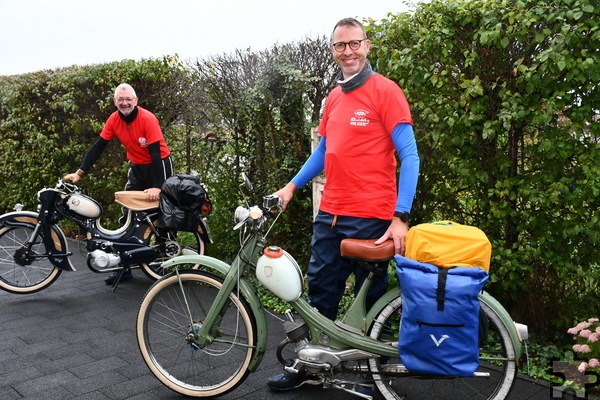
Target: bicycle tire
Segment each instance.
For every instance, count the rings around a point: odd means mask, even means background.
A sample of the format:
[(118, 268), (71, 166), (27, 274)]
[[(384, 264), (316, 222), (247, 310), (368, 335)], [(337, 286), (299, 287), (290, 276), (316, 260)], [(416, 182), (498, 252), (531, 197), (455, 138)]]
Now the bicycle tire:
[[(415, 375), (405, 373), (395, 376), (387, 375), (386, 371), (394, 370), (390, 366), (403, 367), (399, 359), (371, 359), (368, 363), (376, 385), (383, 397), (389, 400), (403, 399), (408, 400), (416, 399), (447, 400), (502, 400), (508, 397), (516, 377), (517, 369), (514, 347), (508, 330), (499, 316), (486, 304), (482, 300), (481, 307), (483, 314), (483, 322), (487, 322), (487, 336), (480, 341), (480, 365), (477, 372), (490, 373), (489, 377), (469, 377), (465, 378)], [(369, 330), (369, 336), (376, 339), (392, 343), (398, 341), (398, 333), (401, 311), (401, 298), (397, 297), (382, 309)]]
[(250, 372), (248, 368), (256, 349), (256, 327), (254, 315), (245, 300), (235, 291), (229, 294), (227, 302), (219, 319), (219, 324), (212, 329), (211, 338), (203, 348), (196, 348), (185, 338), (191, 333), (198, 330), (222, 286), (222, 279), (212, 274), (202, 271), (189, 270), (178, 274), (171, 274), (157, 281), (151, 286), (141, 302), (138, 313), (136, 326), (138, 346), (145, 362), (155, 377), (173, 391), (189, 397), (214, 397), (230, 392), (241, 384)]
[[(157, 259), (149, 263), (144, 263), (140, 264), (140, 268), (151, 280), (158, 280), (169, 273), (162, 268), (163, 262), (180, 255), (190, 255), (194, 254), (201, 255), (205, 253), (206, 244), (202, 237), (203, 232), (200, 227), (194, 232), (186, 232), (182, 231), (176, 232), (168, 232), (168, 237), (166, 241), (162, 243), (158, 243), (154, 235), (149, 228), (147, 233), (148, 239), (148, 246), (157, 248), (159, 252)], [(190, 267), (195, 270), (200, 266), (196, 265)]]
[(40, 232), (36, 241), (27, 252), (26, 244), (35, 229), (34, 223), (15, 227), (7, 226), (0, 228), (0, 288), (8, 292), (18, 294), (30, 294), (43, 290), (52, 284), (60, 275), (62, 270), (51, 263), (47, 256), (33, 257), (31, 256), (48, 254)]

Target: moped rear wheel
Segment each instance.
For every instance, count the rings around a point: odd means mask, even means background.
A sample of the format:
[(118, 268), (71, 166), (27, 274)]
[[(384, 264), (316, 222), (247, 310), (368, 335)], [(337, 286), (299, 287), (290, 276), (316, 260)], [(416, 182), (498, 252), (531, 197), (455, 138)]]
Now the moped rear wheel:
[[(156, 248), (158, 251), (158, 255), (157, 259), (149, 263), (144, 263), (139, 266), (145, 274), (153, 280), (157, 280), (169, 273), (161, 267), (164, 262), (176, 256), (185, 255), (204, 254), (206, 245), (203, 239), (201, 228), (194, 232), (172, 231), (163, 231), (165, 237), (158, 238), (153, 233), (149, 237), (149, 246)], [(199, 266), (193, 266), (194, 269)]]
[(47, 252), (40, 233), (35, 243), (28, 250), (27, 243), (33, 232), (35, 225), (27, 226), (22, 225), (17, 227), (3, 226), (0, 230), (0, 288), (11, 293), (22, 294), (34, 293), (44, 289), (52, 284), (60, 275), (62, 270), (54, 266), (46, 256)]
[[(398, 358), (378, 360), (374, 359), (369, 361), (369, 366), (378, 389), (386, 399), (401, 399), (410, 400), (414, 399), (483, 400), (501, 400), (507, 398), (515, 379), (517, 371), (514, 346), (507, 328), (500, 317), (485, 303), (481, 301), (482, 321), (487, 324), (487, 337), (482, 337), (482, 342), (480, 346), (480, 366), (476, 373), (490, 374), (485, 377), (452, 378), (427, 376), (421, 375), (417, 376), (406, 373), (395, 375), (385, 373), (394, 370), (393, 365), (401, 368), (402, 364)], [(387, 342), (397, 342), (399, 329), (401, 310), (401, 298), (397, 297), (382, 310), (374, 321), (369, 333), (370, 337)]]
[(244, 299), (234, 292), (230, 293), (218, 321), (209, 333), (211, 337), (203, 347), (198, 347), (193, 340), (194, 334), (198, 332), (206, 318), (206, 314), (215, 300), (222, 286), (222, 280), (211, 274), (199, 271), (185, 271), (178, 275), (172, 274), (154, 283), (147, 292), (139, 308), (137, 319), (137, 336), (139, 349), (145, 362), (155, 377), (172, 390), (185, 396), (198, 397), (210, 397), (222, 395), (234, 389), (244, 381), (249, 373), (248, 367), (256, 349), (256, 326), (253, 314)]

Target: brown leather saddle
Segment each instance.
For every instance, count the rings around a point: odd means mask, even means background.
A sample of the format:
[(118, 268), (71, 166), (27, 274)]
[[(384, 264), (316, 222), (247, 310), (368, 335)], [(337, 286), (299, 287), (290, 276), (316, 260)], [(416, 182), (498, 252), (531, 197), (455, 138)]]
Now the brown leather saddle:
[(340, 248), (341, 255), (344, 257), (355, 259), (361, 267), (377, 275), (386, 274), (389, 261), (394, 258), (395, 250), (393, 240), (390, 239), (378, 245), (374, 245), (377, 239), (360, 239), (348, 238), (342, 240)]

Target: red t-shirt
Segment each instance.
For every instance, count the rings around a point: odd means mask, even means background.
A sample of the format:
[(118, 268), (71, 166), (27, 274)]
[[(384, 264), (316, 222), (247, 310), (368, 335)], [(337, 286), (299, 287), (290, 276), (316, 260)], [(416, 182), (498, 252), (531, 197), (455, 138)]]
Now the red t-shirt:
[(171, 154), (165, 140), (157, 118), (149, 111), (138, 106), (138, 114), (131, 124), (124, 121), (120, 118), (117, 110), (109, 116), (100, 135), (102, 138), (110, 141), (115, 137), (122, 143), (126, 150), (126, 155), (128, 160), (135, 164), (151, 164), (152, 162), (150, 153), (147, 147), (148, 145), (156, 142), (160, 142), (160, 146), (161, 158), (166, 158)]
[(397, 124), (413, 122), (405, 95), (397, 84), (379, 74), (372, 74), (362, 87), (344, 94), (340, 87), (335, 88), (327, 97), (323, 114), (318, 129), (319, 134), (327, 138), (324, 170), (326, 181), (320, 205), (321, 210), (336, 215), (369, 218), (390, 219), (397, 201), (397, 164), (394, 144), (390, 135)]

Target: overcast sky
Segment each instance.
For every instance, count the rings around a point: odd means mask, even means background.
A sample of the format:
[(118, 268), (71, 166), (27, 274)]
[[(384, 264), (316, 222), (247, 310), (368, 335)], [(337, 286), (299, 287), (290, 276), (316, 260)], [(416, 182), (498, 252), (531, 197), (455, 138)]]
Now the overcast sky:
[(153, 58), (176, 54), (185, 61), (217, 54), (231, 53), (236, 49), (262, 50), (276, 43), (287, 43), (330, 33), (333, 26), (340, 18), (349, 17), (383, 19), (389, 12), (396, 13), (408, 10), (402, 0), (171, 0), (0, 0), (0, 75), (9, 75), (70, 66), (102, 63), (130, 59)]

